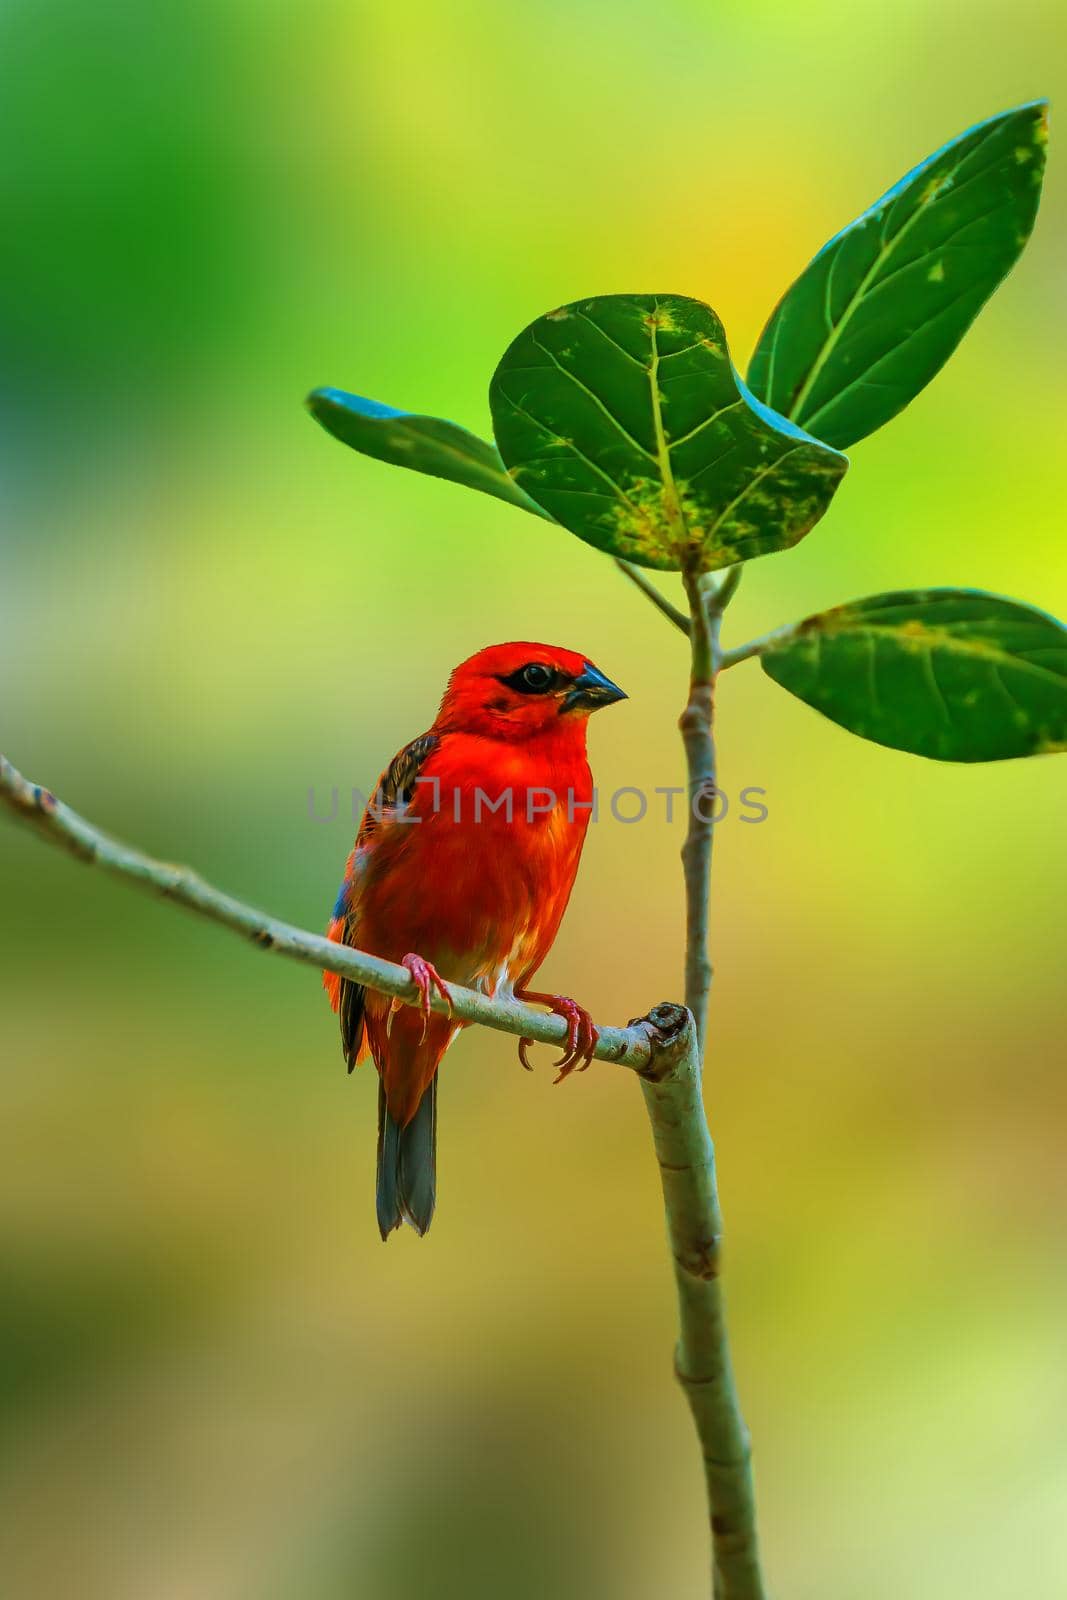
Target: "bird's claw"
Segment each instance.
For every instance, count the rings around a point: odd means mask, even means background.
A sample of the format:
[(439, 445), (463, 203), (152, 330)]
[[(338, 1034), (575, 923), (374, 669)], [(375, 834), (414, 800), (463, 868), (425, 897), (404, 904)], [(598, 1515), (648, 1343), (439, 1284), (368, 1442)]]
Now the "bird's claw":
[(408, 970), (419, 991), (420, 997), (419, 1008), (423, 1021), (420, 1043), (426, 1039), (428, 1023), (432, 1013), (431, 1002), (431, 990), (435, 988), (446, 1003), (448, 1017), (452, 1018), (453, 1010), (452, 997), (447, 986), (431, 963), (415, 953), (409, 953), (402, 958), (400, 964)]
[[(568, 1032), (563, 1054), (554, 1064), (558, 1070), (554, 1083), (560, 1083), (575, 1070), (585, 1071), (591, 1062), (599, 1040), (599, 1033), (589, 1013), (572, 999), (566, 996), (545, 994), (523, 994), (515, 997), (544, 1004), (553, 1013), (562, 1017), (567, 1023)], [(521, 1064), (528, 1070), (532, 1070), (527, 1051), (533, 1040), (523, 1037), (519, 1042), (518, 1052)]]
[(552, 996), (551, 1010), (565, 1019), (568, 1025), (568, 1033), (564, 1053), (555, 1064), (559, 1071), (554, 1083), (561, 1083), (573, 1070), (585, 1071), (591, 1063), (599, 1038), (599, 1033), (589, 1013), (572, 999), (561, 996)]

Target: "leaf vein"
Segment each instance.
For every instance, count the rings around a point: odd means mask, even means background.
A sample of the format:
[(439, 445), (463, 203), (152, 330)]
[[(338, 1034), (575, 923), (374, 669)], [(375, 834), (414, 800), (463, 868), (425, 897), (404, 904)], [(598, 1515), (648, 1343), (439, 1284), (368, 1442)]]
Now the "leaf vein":
[(839, 404), (844, 398), (865, 381), (885, 363), (906, 348), (912, 340), (961, 301), (975, 291), (972, 283), (925, 318), (901, 340), (883, 353), (861, 371), (855, 374), (845, 386), (821, 405), (805, 419), (804, 426), (811, 431), (815, 430), (819, 418)]
[(544, 346), (534, 333), (531, 338), (560, 372), (586, 394), (612, 423), (623, 437), (652, 463), (656, 464), (656, 457), (641, 444), (610, 409), (600, 396), (570, 369), (563, 364), (548, 347)]
[(647, 372), (647, 366), (637, 358), (612, 336), (592, 317), (586, 312), (578, 308), (575, 313), (589, 324), (610, 344), (643, 372)]
[[(939, 198), (945, 182), (965, 161), (978, 152), (1002, 125), (998, 123), (961, 159), (960, 163), (942, 178), (931, 200), (924, 203), (920, 200), (892, 236), (887, 236), (888, 221), (894, 206), (888, 207), (880, 231), (880, 245), (871, 265), (858, 284), (838, 321), (822, 346), (788, 413), (791, 419), (798, 419), (819, 377), (850, 319), (866, 299), (868, 290), (901, 242), (919, 218), (925, 214), (928, 206)], [(849, 230), (839, 237), (839, 251)], [(960, 189), (972, 179), (967, 179)]]
[(705, 418), (682, 436), (670, 440), (668, 448), (673, 451), (690, 440), (703, 429), (713, 423), (727, 413), (745, 404), (744, 398), (740, 397), (738, 399), (719, 409)]
[(615, 480), (590, 458), (571, 440), (557, 433), (518, 402), (505, 396), (509, 404), (535, 426), (569, 450), (607, 483), (615, 496), (624, 502), (638, 519), (645, 520), (639, 509)]

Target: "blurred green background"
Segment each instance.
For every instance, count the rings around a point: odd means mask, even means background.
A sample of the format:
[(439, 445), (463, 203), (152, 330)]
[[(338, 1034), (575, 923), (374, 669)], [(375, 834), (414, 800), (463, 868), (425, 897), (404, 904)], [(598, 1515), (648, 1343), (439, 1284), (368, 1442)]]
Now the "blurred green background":
[[(796, 552), (754, 562), (730, 617), (729, 640), (882, 587), (966, 582), (1067, 612), (1067, 559), (1062, 534), (1067, 166), (1055, 101), (1067, 84), (1067, 15), (1049, 4), (722, 0), (346, 3), (7, 0), (0, 13), (0, 317), (0, 702), (5, 753), (96, 821), (306, 926), (324, 925), (353, 829), (309, 820), (308, 789), (368, 787), (398, 745), (427, 726), (450, 666), (485, 642), (524, 636), (582, 648), (633, 696), (592, 728), (592, 759), (602, 789), (676, 782), (684, 646), (594, 550), (495, 501), (356, 458), (301, 413), (304, 392), (327, 383), (487, 429), (486, 383), (499, 353), (530, 317), (583, 293), (681, 291), (713, 302), (743, 363), (775, 298), (824, 240), (932, 148), (982, 116), (1042, 93), (1054, 97), (1050, 176), (1034, 242), (948, 368), (904, 415), (863, 445), (829, 517)], [(1, 825), (0, 1590), (13, 1600), (381, 1600), (704, 1595), (705, 1533), (697, 1449), (669, 1370), (674, 1313), (653, 1162), (635, 1083), (607, 1067), (552, 1090), (549, 1066), (527, 1079), (502, 1037), (468, 1035), (448, 1058), (441, 1104), (441, 1203), (431, 1238), (378, 1242), (373, 1219), (374, 1085), (367, 1069), (346, 1080), (333, 1020), (313, 977), (94, 876)], [(1050, 759), (951, 769), (861, 743), (786, 696), (749, 664), (723, 680), (723, 787), (767, 789), (768, 821), (718, 829), (714, 1056), (707, 1091), (727, 1207), (731, 1311), (773, 1591), (785, 1600), (1007, 1600), (1059, 1591), (1067, 1564), (1063, 803), (1067, 766)], [(680, 991), (678, 828), (596, 826), (546, 979), (616, 1021)]]

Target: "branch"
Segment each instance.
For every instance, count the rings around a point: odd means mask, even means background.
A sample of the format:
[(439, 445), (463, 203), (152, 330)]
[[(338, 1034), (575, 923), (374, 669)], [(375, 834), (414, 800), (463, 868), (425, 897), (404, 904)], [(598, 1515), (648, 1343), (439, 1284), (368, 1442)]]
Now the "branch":
[[(0, 755), (0, 801), (47, 842), (148, 893), (161, 896), (250, 939), (259, 948), (345, 977), (411, 1005), (419, 1004), (420, 994), (408, 970), (402, 967), (275, 919), (219, 890), (187, 868), (159, 861), (107, 836), (44, 789), (29, 782)], [(568, 1033), (565, 1020), (515, 1001), (496, 1000), (456, 984), (449, 984), (456, 1019), (562, 1047)], [(594, 1057), (640, 1071), (648, 1067), (651, 1049), (647, 1029), (638, 1022), (625, 1029), (602, 1027)], [(446, 1012), (445, 1000), (433, 993), (430, 1001), (435, 1011)]]
[(665, 597), (646, 576), (643, 570), (616, 556), (615, 562), (619, 570), (678, 628), (687, 635), (690, 633), (690, 622), (688, 617)]
[(719, 671), (723, 670), (741, 663), (751, 658), (761, 655), (769, 648), (775, 644), (794, 635), (798, 629), (796, 623), (782, 626), (732, 649), (722, 651), (719, 658)]
[(685, 582), (691, 610), (691, 667), (689, 697), (679, 722), (686, 754), (688, 774), (688, 827), (682, 854), (686, 899), (685, 1003), (695, 1018), (699, 1043), (704, 1046), (712, 971), (708, 953), (710, 880), (713, 836), (713, 816), (716, 799), (716, 754), (713, 733), (714, 690), (721, 609), (716, 596), (709, 598), (698, 577), (686, 573)]
[(703, 1102), (702, 1073), (712, 972), (708, 951), (710, 884), (717, 771), (714, 725), (715, 680), (720, 664), (719, 636), (722, 614), (739, 586), (741, 565), (731, 568), (716, 585), (694, 573), (683, 574), (691, 613), (691, 667), (689, 697), (679, 722), (687, 759), (690, 805), (686, 840), (682, 850), (687, 916), (685, 980), (686, 1006), (693, 1020), (682, 1063), (668, 1084), (642, 1083), (660, 1167), (680, 1307), (680, 1332), (674, 1368), (688, 1400), (702, 1448), (712, 1539), (713, 1600), (767, 1600), (760, 1569), (748, 1435), (740, 1409), (730, 1354), (720, 1274), (722, 1224), (713, 1148)]
[[(714, 1595), (717, 1600), (767, 1600), (760, 1569), (748, 1432), (741, 1414), (728, 1344), (720, 1270), (722, 1223), (713, 1149), (702, 1098), (701, 1049), (690, 1017), (682, 1007), (663, 1005), (648, 1014), (656, 1044), (650, 1069), (642, 1074), (642, 1086), (658, 1159), (679, 1303), (680, 1332), (674, 1370), (689, 1403), (703, 1455), (712, 1537)], [(669, 1072), (660, 1078), (656, 1070), (669, 1062)]]

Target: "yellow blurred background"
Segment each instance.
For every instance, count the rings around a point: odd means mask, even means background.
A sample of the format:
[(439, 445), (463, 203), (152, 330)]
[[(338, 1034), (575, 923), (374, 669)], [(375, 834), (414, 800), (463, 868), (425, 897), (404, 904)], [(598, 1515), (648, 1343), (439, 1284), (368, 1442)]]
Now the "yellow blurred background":
[[(821, 243), (931, 149), (979, 118), (1042, 93), (1053, 97), (1050, 180), (1032, 245), (946, 370), (905, 415), (860, 446), (832, 512), (796, 552), (753, 562), (729, 620), (729, 642), (826, 605), (897, 585), (973, 583), (1067, 613), (1064, 488), (1067, 152), (1055, 102), (1067, 84), (1067, 15), (1054, 4), (721, 0), (352, 3), (264, 0), (9, 0), (0, 14), (0, 302), (5, 352), (0, 379), (0, 744), (15, 763), (99, 823), (307, 927), (325, 923), (353, 828), (309, 820), (308, 790), (367, 788), (396, 747), (428, 725), (448, 669), (484, 642), (538, 637), (584, 650), (631, 693), (590, 735), (601, 789), (676, 783), (684, 644), (592, 548), (493, 500), (357, 458), (301, 413), (306, 390), (328, 383), (486, 430), (489, 373), (516, 330), (551, 306), (587, 293), (677, 290), (712, 302), (743, 365), (773, 301)], [(0, 1590), (7, 1600), (381, 1600), (704, 1595), (705, 1529), (697, 1448), (670, 1373), (674, 1312), (653, 1161), (636, 1084), (606, 1066), (553, 1090), (548, 1061), (529, 1079), (501, 1036), (467, 1036), (448, 1058), (441, 1097), (440, 1206), (431, 1236), (378, 1242), (373, 1212), (375, 1090), (367, 1069), (349, 1079), (317, 979), (95, 876), (2, 824), (0, 1156)], [(722, 784), (767, 789), (766, 823), (722, 822), (716, 848), (714, 1045), (706, 1089), (727, 1211), (732, 1328), (755, 1456), (767, 1569), (780, 1600), (1011, 1600), (1060, 1592), (1067, 1578), (1063, 800), (1067, 762), (946, 768), (859, 742), (784, 694), (750, 663), (722, 680)], [(679, 828), (597, 825), (546, 980), (617, 1022), (680, 992)]]

